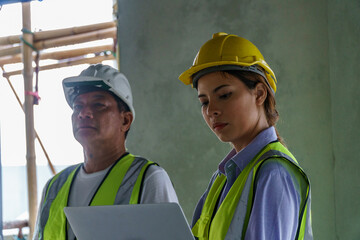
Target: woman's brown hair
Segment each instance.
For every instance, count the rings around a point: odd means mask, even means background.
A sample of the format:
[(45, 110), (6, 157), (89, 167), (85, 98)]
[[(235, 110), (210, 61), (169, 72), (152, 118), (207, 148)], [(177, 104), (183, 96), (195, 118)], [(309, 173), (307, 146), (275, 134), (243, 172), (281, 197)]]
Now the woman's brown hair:
[(268, 83), (264, 78), (264, 77), (256, 73), (246, 71), (232, 70), (228, 70), (223, 72), (231, 75), (234, 76), (240, 80), (250, 89), (254, 89), (257, 84), (261, 82), (262, 83), (266, 86), (267, 90), (267, 96), (264, 103), (264, 107), (267, 121), (269, 125), (270, 126), (274, 126), (277, 136), (278, 140), (284, 145), (285, 145), (283, 139), (279, 134), (276, 128), (276, 124), (279, 118), (279, 114), (276, 108), (276, 103), (273, 91), (271, 89)]

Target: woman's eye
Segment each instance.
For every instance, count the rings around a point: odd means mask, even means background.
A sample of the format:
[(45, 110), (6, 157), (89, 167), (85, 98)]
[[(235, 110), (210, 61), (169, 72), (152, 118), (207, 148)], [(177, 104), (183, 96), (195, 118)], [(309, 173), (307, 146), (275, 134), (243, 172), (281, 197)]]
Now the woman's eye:
[(218, 98), (222, 99), (226, 99), (231, 96), (232, 92), (231, 92), (224, 94), (220, 95), (220, 97)]
[(205, 102), (201, 102), (201, 107), (207, 106), (208, 102), (209, 101), (203, 101)]

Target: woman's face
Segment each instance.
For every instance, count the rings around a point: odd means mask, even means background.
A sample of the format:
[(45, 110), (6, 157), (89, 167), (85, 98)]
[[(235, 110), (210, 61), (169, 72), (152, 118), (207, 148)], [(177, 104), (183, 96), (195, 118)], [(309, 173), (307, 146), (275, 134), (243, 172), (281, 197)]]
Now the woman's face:
[(228, 142), (232, 143), (237, 151), (239, 151), (251, 142), (251, 141), (260, 131), (259, 127), (263, 128), (264, 121), (262, 102), (259, 102), (259, 93), (257, 85), (256, 85), (255, 89), (250, 90), (241, 80), (229, 74), (217, 72), (213, 72), (201, 77), (198, 82), (198, 97), (201, 104), (202, 113), (203, 117), (207, 124), (220, 140), (224, 142)]

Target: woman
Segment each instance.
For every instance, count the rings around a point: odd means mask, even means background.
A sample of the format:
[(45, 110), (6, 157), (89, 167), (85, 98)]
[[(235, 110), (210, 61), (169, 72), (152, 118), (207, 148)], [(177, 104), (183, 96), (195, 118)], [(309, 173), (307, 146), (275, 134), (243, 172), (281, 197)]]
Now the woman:
[(195, 58), (193, 66), (180, 75), (179, 79), (186, 84), (190, 84), (197, 89), (203, 117), (209, 127), (221, 141), (232, 143), (233, 149), (219, 165), (218, 169), (214, 174), (207, 189), (199, 201), (194, 213), (192, 227), (193, 235), (199, 239), (219, 240), (224, 239), (254, 239), (258, 240), (269, 239), (312, 239), (312, 233), (310, 211), (310, 185), (307, 177), (298, 164), (294, 157), (282, 143), (275, 126), (279, 116), (275, 106), (276, 79), (274, 74), (255, 45), (243, 38), (225, 33), (217, 33), (202, 46)]

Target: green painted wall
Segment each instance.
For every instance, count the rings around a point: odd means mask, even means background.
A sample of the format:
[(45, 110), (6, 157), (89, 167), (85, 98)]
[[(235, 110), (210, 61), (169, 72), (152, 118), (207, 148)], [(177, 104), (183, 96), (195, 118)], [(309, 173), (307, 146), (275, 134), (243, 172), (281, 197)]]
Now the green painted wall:
[(359, 1), (310, 0), (254, 0), (197, 0), (152, 0), (118, 0), (118, 38), (120, 53), (120, 70), (128, 77), (133, 90), (136, 118), (128, 138), (127, 146), (130, 151), (156, 161), (167, 170), (174, 184), (181, 204), (189, 220), (197, 201), (205, 189), (212, 174), (220, 162), (230, 149), (229, 144), (219, 142), (207, 127), (202, 118), (195, 90), (182, 84), (177, 78), (180, 73), (190, 66), (200, 46), (211, 37), (212, 33), (222, 31), (239, 35), (252, 41), (261, 51), (276, 74), (278, 81), (277, 103), (281, 118), (277, 126), (288, 146), (310, 177), (312, 185), (312, 210), (314, 235), (316, 239), (360, 239), (360, 181), (357, 175), (360, 167), (359, 156), (359, 114), (360, 108), (357, 82), (359, 78), (355, 73), (355, 66), (359, 66), (359, 44), (360, 36)]
[(359, 75), (360, 61), (360, 53), (359, 49), (360, 35), (360, 1), (349, 1), (329, 0), (328, 14), (329, 18), (329, 69), (331, 84), (331, 101), (332, 121), (333, 143), (333, 151), (335, 171), (334, 185), (336, 194), (334, 199), (336, 211), (336, 228), (339, 239), (346, 239), (356, 240), (360, 239), (360, 150), (360, 130), (359, 126), (360, 120), (360, 79)]

